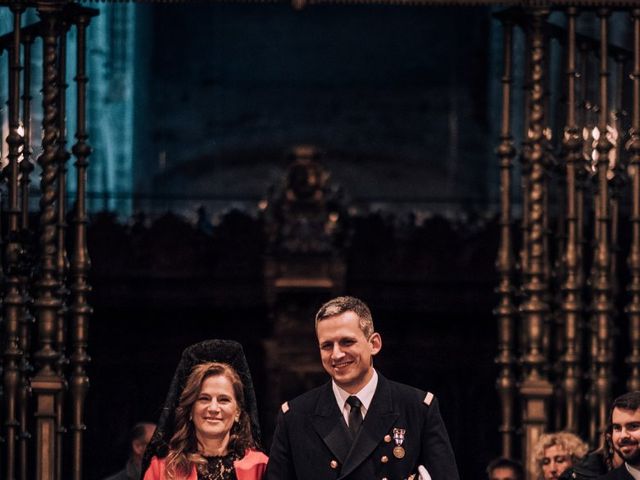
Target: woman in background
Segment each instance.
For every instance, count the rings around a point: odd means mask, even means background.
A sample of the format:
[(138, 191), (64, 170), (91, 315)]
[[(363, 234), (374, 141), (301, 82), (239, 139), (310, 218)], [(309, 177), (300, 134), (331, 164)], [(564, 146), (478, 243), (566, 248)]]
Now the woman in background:
[(587, 453), (588, 449), (587, 445), (577, 436), (571, 432), (559, 431), (561, 432), (550, 433), (542, 435), (534, 448), (535, 459), (539, 469), (538, 474), (540, 480), (554, 480), (560, 478), (563, 473), (575, 464), (579, 462)]

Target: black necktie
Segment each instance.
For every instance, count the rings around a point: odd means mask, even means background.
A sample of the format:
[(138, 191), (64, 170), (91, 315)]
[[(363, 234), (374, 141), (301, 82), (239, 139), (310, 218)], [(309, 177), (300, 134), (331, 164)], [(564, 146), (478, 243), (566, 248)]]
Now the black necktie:
[(348, 425), (352, 438), (356, 439), (355, 438), (362, 424), (363, 419), (362, 417), (361, 410), (362, 402), (355, 396), (349, 396), (346, 401), (350, 406), (349, 419)]

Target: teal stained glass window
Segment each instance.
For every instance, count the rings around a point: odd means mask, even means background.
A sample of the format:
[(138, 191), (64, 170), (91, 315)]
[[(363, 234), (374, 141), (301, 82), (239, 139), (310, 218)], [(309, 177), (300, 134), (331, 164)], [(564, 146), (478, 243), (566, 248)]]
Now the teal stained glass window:
[[(118, 4), (98, 4), (94, 7), (100, 10), (100, 15), (93, 19), (88, 29), (87, 67), (89, 79), (87, 95), (87, 120), (89, 135), (89, 142), (93, 148), (88, 173), (89, 208), (93, 211), (109, 209), (125, 217), (131, 213), (133, 183), (132, 178), (134, 129), (135, 39), (134, 32), (136, 5), (131, 3)], [(31, 118), (32, 134), (31, 147), (34, 163), (41, 151), (40, 132), (42, 117), (42, 42), (38, 39), (32, 46), (31, 75), (32, 114)], [(67, 37), (67, 68), (65, 82), (68, 86), (67, 93), (67, 147), (69, 151), (75, 142), (76, 118), (76, 92), (74, 79), (76, 64), (76, 31), (72, 28)], [(8, 58), (6, 53), (0, 57), (0, 116), (2, 132), (2, 160), (6, 162), (7, 149), (6, 142), (7, 133)], [(8, 8), (1, 8), (0, 13), (0, 35), (12, 30), (12, 14)], [(68, 189), (70, 198), (74, 196), (76, 185), (74, 158), (69, 161)], [(23, 26), (40, 20), (35, 9), (28, 9), (23, 16)], [(38, 198), (35, 194), (39, 187), (39, 171), (37, 167), (32, 180), (34, 208)]]

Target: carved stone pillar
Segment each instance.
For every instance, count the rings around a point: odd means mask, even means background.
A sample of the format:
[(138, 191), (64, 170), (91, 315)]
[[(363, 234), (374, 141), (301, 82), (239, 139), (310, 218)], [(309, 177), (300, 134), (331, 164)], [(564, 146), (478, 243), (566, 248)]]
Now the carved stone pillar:
[(321, 383), (324, 379), (324, 371), (320, 363), (314, 328), (314, 316), (321, 303), (344, 291), (345, 265), (338, 239), (341, 233), (343, 212), (328, 183), (328, 172), (317, 162), (318, 154), (314, 147), (303, 146), (293, 149), (293, 161), (289, 167), (282, 184), (268, 200), (264, 213), (265, 226), (269, 245), (264, 270), (265, 289), (273, 326), (272, 338), (265, 341), (266, 359), (270, 386), (268, 410), (275, 412), (281, 402)]

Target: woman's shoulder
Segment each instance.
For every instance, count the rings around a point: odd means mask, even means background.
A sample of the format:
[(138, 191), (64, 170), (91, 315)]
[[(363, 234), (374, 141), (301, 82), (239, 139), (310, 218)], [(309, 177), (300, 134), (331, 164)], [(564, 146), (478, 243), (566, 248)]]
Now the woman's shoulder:
[(262, 480), (265, 474), (268, 457), (263, 453), (256, 450), (250, 449), (245, 452), (244, 457), (234, 463), (236, 474), (238, 480)]
[(144, 480), (154, 480), (162, 478), (162, 474), (164, 470), (165, 466), (166, 459), (157, 457), (158, 456), (153, 456), (151, 460), (150, 464), (147, 470), (144, 475)]
[(262, 464), (266, 464), (268, 460), (267, 455), (260, 451), (252, 449), (248, 449), (245, 453), (244, 457), (237, 461), (236, 463), (246, 468), (255, 465)]
[[(161, 458), (153, 456), (151, 462), (142, 480), (165, 480), (166, 458)], [(186, 480), (196, 480), (197, 474), (195, 467), (192, 467), (191, 471)]]

